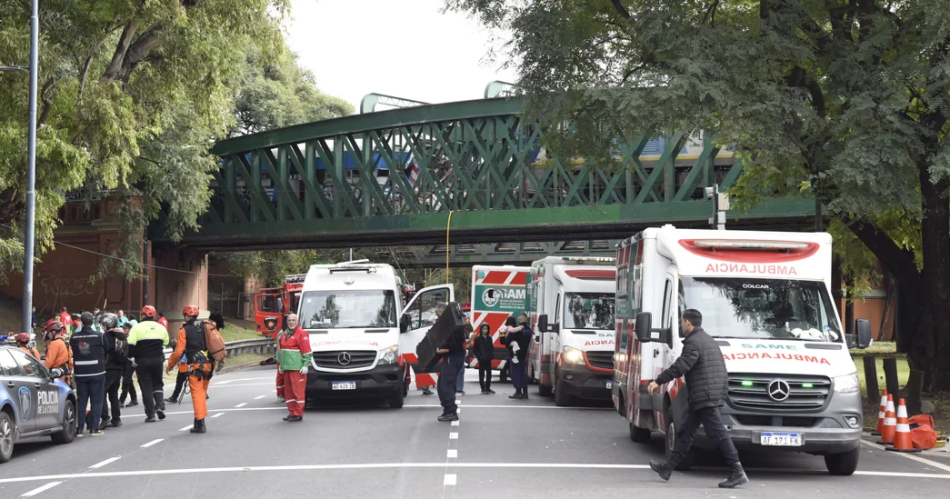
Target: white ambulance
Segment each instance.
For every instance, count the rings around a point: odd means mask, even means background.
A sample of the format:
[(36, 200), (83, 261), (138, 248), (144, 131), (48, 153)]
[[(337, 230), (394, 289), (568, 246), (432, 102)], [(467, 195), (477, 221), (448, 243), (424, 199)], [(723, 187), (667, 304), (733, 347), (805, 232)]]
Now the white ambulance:
[[(495, 348), (492, 370), (499, 371), (502, 382), (507, 376), (507, 348), (500, 343), (499, 330), (509, 316), (516, 318), (519, 313), (526, 311), (526, 290), (525, 285), (530, 268), (511, 266), (473, 266), (472, 277), (471, 312), (474, 332), (477, 336), (481, 324), (485, 323), (489, 324)], [(478, 360), (472, 359), (469, 367), (478, 367)]]
[(541, 395), (554, 395), (557, 406), (569, 405), (576, 399), (610, 400), (613, 376), (615, 276), (614, 258), (550, 256), (533, 263), (528, 277), (527, 296), (530, 323), (534, 334), (530, 345), (527, 369), (529, 377), (537, 381)]
[(358, 261), (329, 265), (312, 265), (305, 278), (299, 302), (298, 314), (301, 327), (309, 332), (313, 353), (312, 366), (308, 373), (306, 393), (308, 401), (331, 398), (356, 397), (376, 397), (386, 400), (393, 409), (402, 407), (407, 391), (407, 365), (415, 364), (415, 348), (449, 302), (454, 301), (454, 290), (451, 284), (420, 289), (403, 308), (399, 282), (391, 265)]
[[(820, 233), (685, 230), (668, 226), (648, 229), (622, 243), (618, 249), (617, 266), (616, 348), (613, 399), (617, 411), (628, 420), (632, 441), (649, 442), (652, 429), (665, 435), (667, 456), (675, 444), (676, 425), (683, 423), (688, 407), (688, 389), (680, 378), (648, 395), (647, 385), (676, 360), (682, 350), (681, 314), (687, 309), (696, 309), (703, 315), (702, 328), (718, 341), (728, 367), (728, 398), (720, 409), (727, 429), (737, 448), (796, 451), (824, 456), (828, 470), (835, 475), (851, 475), (857, 466), (863, 421), (860, 390), (856, 369), (848, 350), (850, 344), (865, 349), (870, 343), (869, 322), (857, 320), (857, 338), (845, 337), (831, 293), (831, 235)], [(696, 444), (702, 445), (704, 436), (701, 429)], [(680, 469), (691, 466), (688, 458)]]

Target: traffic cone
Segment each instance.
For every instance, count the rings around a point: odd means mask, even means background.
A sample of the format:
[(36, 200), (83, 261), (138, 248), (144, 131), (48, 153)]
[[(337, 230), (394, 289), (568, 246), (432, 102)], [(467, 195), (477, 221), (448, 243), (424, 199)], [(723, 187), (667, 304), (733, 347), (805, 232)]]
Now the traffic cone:
[(876, 430), (872, 435), (875, 436), (880, 436), (883, 431), (885, 415), (887, 398), (887, 390), (884, 390), (881, 399), (879, 414)]
[(880, 444), (893, 445), (896, 435), (896, 419), (893, 396), (889, 394), (887, 400), (884, 424), (882, 432), (881, 439), (878, 443)]
[(899, 399), (899, 404), (897, 412), (896, 427), (896, 433), (893, 447), (889, 447), (885, 450), (898, 452), (911, 453), (921, 452), (921, 450), (914, 448), (911, 435), (906, 407), (904, 399)]

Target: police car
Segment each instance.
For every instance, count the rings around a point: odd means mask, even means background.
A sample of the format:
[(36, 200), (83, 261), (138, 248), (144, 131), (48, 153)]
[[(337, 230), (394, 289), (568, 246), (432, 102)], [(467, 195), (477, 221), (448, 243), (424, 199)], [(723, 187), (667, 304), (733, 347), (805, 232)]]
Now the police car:
[(60, 373), (58, 369), (49, 370), (42, 363), (18, 348), (0, 345), (0, 464), (12, 458), (14, 443), (26, 438), (44, 436), (50, 436), (55, 444), (71, 443), (76, 436), (77, 428), (76, 396), (72, 389), (57, 377)]

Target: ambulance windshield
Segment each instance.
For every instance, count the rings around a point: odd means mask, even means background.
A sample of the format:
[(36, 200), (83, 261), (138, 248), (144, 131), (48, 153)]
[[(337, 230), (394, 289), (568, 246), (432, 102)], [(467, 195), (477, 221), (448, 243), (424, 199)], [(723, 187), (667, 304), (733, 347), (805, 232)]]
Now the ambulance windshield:
[(563, 327), (569, 329), (613, 330), (615, 326), (614, 319), (614, 311), (615, 295), (611, 293), (565, 293), (564, 320)]
[(353, 328), (379, 328), (396, 326), (395, 293), (390, 290), (361, 290), (357, 291), (308, 291), (303, 294), (300, 309), (300, 322), (302, 327), (306, 329)]
[(679, 286), (679, 314), (689, 308), (698, 309), (703, 316), (703, 330), (715, 337), (769, 339), (832, 342), (841, 342), (843, 338), (839, 321), (834, 312), (825, 286), (823, 282), (774, 279), (720, 278), (698, 278), (682, 277)]

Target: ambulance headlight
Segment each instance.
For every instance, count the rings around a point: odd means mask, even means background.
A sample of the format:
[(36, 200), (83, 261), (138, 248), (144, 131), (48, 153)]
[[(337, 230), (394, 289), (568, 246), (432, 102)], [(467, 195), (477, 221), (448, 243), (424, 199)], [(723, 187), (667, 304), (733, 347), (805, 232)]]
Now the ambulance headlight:
[(398, 346), (392, 346), (387, 348), (379, 350), (378, 355), (378, 364), (393, 364), (397, 363), (399, 352)]
[(834, 378), (834, 390), (838, 393), (852, 393), (860, 391), (860, 386), (857, 374), (848, 374), (850, 375), (839, 376)]
[(564, 347), (562, 355), (566, 363), (570, 363), (577, 364), (584, 362), (584, 357), (583, 352), (577, 349), (570, 347)]

